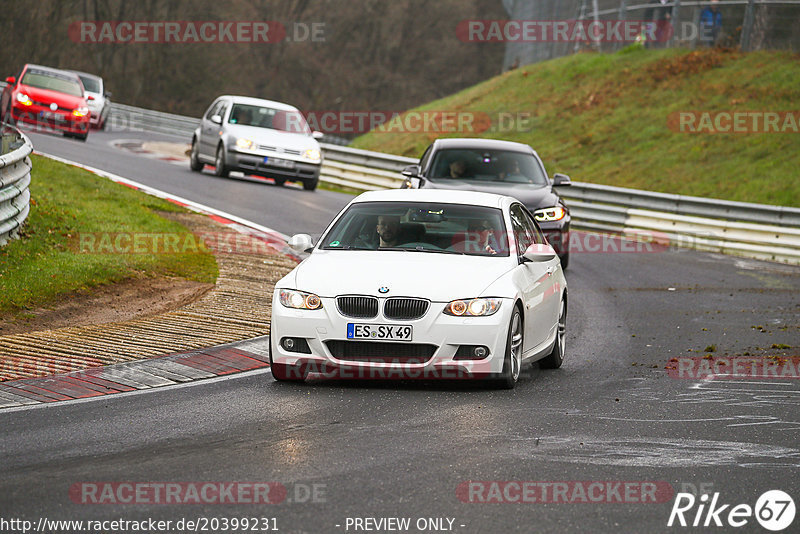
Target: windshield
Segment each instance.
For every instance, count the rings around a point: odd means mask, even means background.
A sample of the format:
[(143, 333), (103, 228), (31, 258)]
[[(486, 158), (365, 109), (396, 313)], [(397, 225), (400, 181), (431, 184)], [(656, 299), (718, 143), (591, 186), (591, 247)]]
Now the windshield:
[(457, 204), (406, 202), (369, 202), (353, 204), (322, 239), (322, 250), (396, 250), (416, 252), (432, 252), (487, 256), (509, 256), (508, 245), (501, 209)]
[(240, 104), (234, 104), (228, 122), (231, 124), (237, 124), (247, 126), (251, 126), (307, 135), (311, 135), (311, 131), (302, 115), (299, 111), (293, 111), (279, 110), (263, 106)]
[(83, 75), (78, 75), (82, 82), (86, 91), (97, 93), (101, 93), (100, 83), (99, 79)]
[(83, 96), (83, 90), (77, 80), (40, 71), (28, 70), (23, 77), (20, 83), (33, 87), (61, 92), (75, 96)]
[(430, 178), (434, 180), (446, 180), (450, 179), (521, 184), (547, 185), (549, 183), (538, 161), (530, 154), (519, 152), (496, 150), (470, 149), (445, 149), (437, 152), (431, 167)]

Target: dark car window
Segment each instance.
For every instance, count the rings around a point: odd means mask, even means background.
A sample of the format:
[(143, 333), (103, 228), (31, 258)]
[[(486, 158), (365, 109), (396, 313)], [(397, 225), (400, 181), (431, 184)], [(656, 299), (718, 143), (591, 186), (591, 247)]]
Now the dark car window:
[(299, 111), (281, 110), (258, 105), (253, 105), (236, 103), (233, 106), (228, 122), (231, 124), (236, 124), (277, 130), (292, 133), (311, 135), (311, 131), (305, 119)]
[(229, 106), (229, 103), (225, 101), (222, 101), (221, 104), (219, 111), (215, 114), (218, 114), (224, 121), (224, 118)]
[(223, 101), (219, 101), (211, 105), (205, 116), (206, 119), (211, 120), (211, 117), (217, 114), (217, 110), (220, 108), (223, 103)]
[(426, 167), (431, 154), (432, 145), (430, 145), (425, 151), (420, 159), (420, 168), (424, 170)]
[(82, 75), (78, 75), (82, 82), (86, 91), (97, 93), (101, 93), (101, 89), (100, 80), (96, 78), (88, 76)]
[(510, 212), (513, 232), (519, 256), (523, 254), (531, 244), (544, 244), (545, 240), (541, 233), (522, 207), (518, 204), (511, 207)]
[(67, 77), (44, 71), (29, 69), (24, 75), (21, 83), (32, 87), (56, 91), (74, 96), (83, 96), (83, 88), (77, 79)]
[(524, 184), (531, 184), (539, 186), (546, 186), (549, 182), (537, 160), (532, 154), (505, 150), (463, 149), (443, 149), (436, 152), (427, 177), (433, 180), (446, 180), (451, 179)]
[(527, 222), (527, 226), (532, 230), (535, 236), (535, 243), (540, 244), (546, 244), (547, 241), (544, 235), (538, 225), (532, 217), (529, 211), (523, 208), (522, 209), (523, 213)]
[[(501, 210), (489, 207), (455, 204), (419, 202), (366, 202), (352, 205), (321, 240), (321, 248), (327, 250), (398, 250), (412, 252), (427, 252), (490, 256), (508, 256), (508, 242)], [(390, 247), (381, 247), (378, 225), (391, 226), (397, 239), (396, 244)]]

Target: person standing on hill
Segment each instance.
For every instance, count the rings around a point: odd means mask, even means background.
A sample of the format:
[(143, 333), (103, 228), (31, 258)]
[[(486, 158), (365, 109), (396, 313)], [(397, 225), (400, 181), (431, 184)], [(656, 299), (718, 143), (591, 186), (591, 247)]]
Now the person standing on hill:
[(705, 7), (701, 13), (700, 18), (700, 41), (706, 46), (712, 46), (717, 43), (722, 27), (722, 14), (718, 8), (718, 0), (711, 0), (710, 5)]

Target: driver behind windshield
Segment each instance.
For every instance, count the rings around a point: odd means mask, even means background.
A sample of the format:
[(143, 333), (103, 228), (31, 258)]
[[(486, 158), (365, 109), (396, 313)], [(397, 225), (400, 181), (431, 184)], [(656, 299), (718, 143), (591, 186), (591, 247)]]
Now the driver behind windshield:
[(400, 222), (400, 216), (384, 215), (378, 216), (378, 221), (376, 227), (376, 231), (380, 239), (379, 246), (380, 248), (389, 247), (395, 247), (399, 244)]

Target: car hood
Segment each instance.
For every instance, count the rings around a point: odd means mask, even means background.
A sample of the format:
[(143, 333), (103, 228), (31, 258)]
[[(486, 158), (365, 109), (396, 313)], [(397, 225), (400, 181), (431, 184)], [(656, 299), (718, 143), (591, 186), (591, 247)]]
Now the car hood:
[(310, 136), (265, 128), (232, 124), (225, 124), (225, 132), (236, 138), (244, 137), (253, 140), (256, 144), (261, 145), (301, 151), (301, 153), (309, 149), (315, 149), (319, 150), (319, 145), (316, 139)]
[(75, 96), (56, 91), (29, 86), (20, 84), (19, 91), (25, 93), (31, 99), (39, 102), (43, 102), (47, 104), (54, 102), (58, 103), (62, 107), (74, 109), (87, 105), (83, 97)]
[[(386, 297), (415, 296), (438, 302), (448, 302), (455, 299), (488, 296), (502, 297), (507, 295), (481, 295), (483, 291), (498, 278), (515, 267), (516, 262), (511, 257), (494, 257), (396, 251), (316, 251), (304, 261), (277, 286), (312, 292), (324, 297), (352, 294)], [(389, 292), (383, 295), (377, 290), (382, 287), (389, 288)]]
[(552, 207), (559, 204), (559, 196), (553, 192), (550, 185), (539, 186), (527, 184), (521, 184), (497, 182), (487, 182), (468, 180), (456, 180), (436, 181), (428, 180), (425, 185), (426, 188), (443, 189), (484, 192), (510, 196), (519, 200), (531, 211), (542, 208)]

